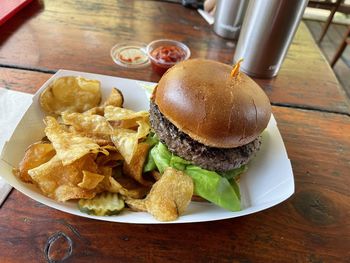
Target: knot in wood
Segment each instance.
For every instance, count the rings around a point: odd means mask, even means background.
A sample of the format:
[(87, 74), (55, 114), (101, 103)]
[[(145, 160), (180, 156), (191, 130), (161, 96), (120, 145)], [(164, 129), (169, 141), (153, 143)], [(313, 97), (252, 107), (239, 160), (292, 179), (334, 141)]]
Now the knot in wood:
[(50, 236), (47, 241), (45, 245), (44, 252), (47, 262), (52, 263), (58, 263), (62, 262), (71, 256), (73, 249), (73, 243), (72, 239), (63, 232), (59, 231)]

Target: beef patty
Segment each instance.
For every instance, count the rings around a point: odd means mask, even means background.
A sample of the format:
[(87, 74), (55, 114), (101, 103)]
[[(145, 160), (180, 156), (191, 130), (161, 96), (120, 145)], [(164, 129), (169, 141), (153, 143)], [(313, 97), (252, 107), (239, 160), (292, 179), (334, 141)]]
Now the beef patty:
[(172, 153), (185, 159), (196, 165), (208, 170), (222, 172), (237, 168), (248, 163), (259, 149), (261, 144), (261, 136), (246, 145), (234, 148), (223, 148), (209, 147), (194, 140), (180, 130), (168, 120), (165, 117), (159, 110), (157, 105), (151, 101), (150, 106), (150, 119), (151, 125), (162, 143), (164, 143)]

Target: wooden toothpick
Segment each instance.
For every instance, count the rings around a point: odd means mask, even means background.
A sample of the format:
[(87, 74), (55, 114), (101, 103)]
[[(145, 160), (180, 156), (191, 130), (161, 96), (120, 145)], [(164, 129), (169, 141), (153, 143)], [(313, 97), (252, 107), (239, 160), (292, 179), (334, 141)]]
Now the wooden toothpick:
[(230, 74), (232, 77), (236, 77), (238, 75), (240, 67), (241, 62), (242, 64), (243, 59), (239, 59), (238, 61), (234, 66)]

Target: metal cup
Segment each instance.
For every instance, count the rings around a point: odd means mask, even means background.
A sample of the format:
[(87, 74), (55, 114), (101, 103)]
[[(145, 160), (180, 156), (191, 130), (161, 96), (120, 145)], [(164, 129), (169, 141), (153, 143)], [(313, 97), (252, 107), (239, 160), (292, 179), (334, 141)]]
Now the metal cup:
[(255, 77), (268, 78), (276, 76), (281, 66), (301, 19), (308, 2), (307, 0), (250, 0), (243, 23), (241, 31), (234, 56), (234, 63), (243, 58), (241, 66), (241, 70), (251, 76)]
[(214, 23), (213, 29), (215, 33), (222, 37), (230, 39), (237, 39), (239, 35), (245, 12), (248, 4), (248, 0), (219, 0), (216, 7)]

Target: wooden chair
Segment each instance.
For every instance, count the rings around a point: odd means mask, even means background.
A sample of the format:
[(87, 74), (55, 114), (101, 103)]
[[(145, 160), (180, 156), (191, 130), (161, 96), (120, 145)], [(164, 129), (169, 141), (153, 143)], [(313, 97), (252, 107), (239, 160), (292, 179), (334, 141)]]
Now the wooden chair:
[(347, 45), (350, 45), (350, 26), (348, 26), (347, 32), (345, 34), (343, 40), (338, 48), (337, 52), (336, 53), (331, 62), (331, 67), (335, 67), (334, 66), (337, 61), (341, 56)]
[(336, 2), (332, 4), (332, 6), (330, 10), (331, 12), (327, 19), (327, 20), (323, 28), (320, 36), (318, 40), (318, 43), (322, 43), (321, 42), (326, 34), (331, 23), (336, 12), (340, 6), (341, 4), (344, 0), (336, 0)]
[(350, 14), (350, 5), (343, 2), (346, 0), (310, 0), (308, 3), (308, 7), (310, 7), (328, 10), (330, 11), (330, 14), (327, 19), (325, 24), (322, 29), (322, 31), (318, 40), (319, 45), (320, 44), (327, 32), (331, 23), (336, 12), (340, 12), (346, 14)]

